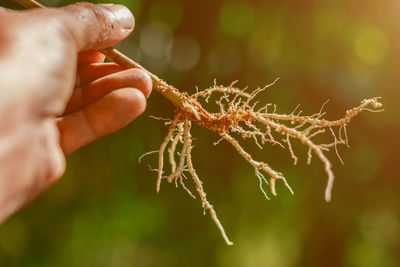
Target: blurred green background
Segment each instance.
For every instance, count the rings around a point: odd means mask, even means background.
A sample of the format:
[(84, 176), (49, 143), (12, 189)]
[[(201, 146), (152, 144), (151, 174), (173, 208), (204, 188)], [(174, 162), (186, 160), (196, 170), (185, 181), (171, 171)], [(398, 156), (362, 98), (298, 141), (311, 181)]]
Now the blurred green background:
[[(133, 35), (118, 46), (121, 50), (176, 87), (189, 92), (211, 86), (216, 78), (218, 83), (227, 84), (237, 79), (239, 87), (257, 88), (280, 77), (280, 82), (262, 95), (264, 102), (275, 102), (281, 112), (289, 112), (300, 102), (305, 113), (311, 114), (318, 111), (322, 103), (329, 99), (327, 118), (335, 119), (367, 97), (382, 96), (386, 111), (382, 114), (362, 113), (349, 126), (350, 149), (339, 147), (345, 166), (341, 165), (334, 153), (328, 153), (337, 176), (331, 204), (322, 200), (326, 177), (320, 162), (315, 158), (311, 166), (306, 165), (306, 153), (297, 142), (295, 148), (300, 159), (298, 166), (294, 166), (287, 151), (269, 146), (263, 151), (250, 149), (256, 158), (266, 160), (274, 168), (284, 173), (295, 192), (294, 197), (279, 183), (279, 196), (266, 201), (259, 189), (253, 170), (226, 142), (214, 147), (217, 135), (193, 126), (194, 144), (193, 159), (206, 191), (234, 245), (227, 247), (209, 216), (203, 216), (200, 201), (191, 199), (181, 188), (165, 183), (158, 195), (155, 191), (156, 174), (148, 169), (148, 164), (156, 165), (156, 156), (150, 156), (139, 166), (138, 157), (145, 152), (157, 149), (166, 133), (166, 126), (148, 116), (172, 116), (173, 106), (153, 92), (146, 113), (125, 129), (88, 146), (69, 157), (66, 175), (33, 203), (7, 221), (0, 229), (0, 266), (265, 266), (276, 267), (299, 266), (400, 266), (400, 174), (399, 170), (400, 110), (400, 2), (395, 0), (278, 1), (268, 0), (249, 1), (193, 0), (116, 1), (128, 6), (136, 16), (136, 27)], [(67, 4), (75, 1), (42, 1), (45, 5), (55, 6)], [(19, 8), (9, 1), (3, 6)]]

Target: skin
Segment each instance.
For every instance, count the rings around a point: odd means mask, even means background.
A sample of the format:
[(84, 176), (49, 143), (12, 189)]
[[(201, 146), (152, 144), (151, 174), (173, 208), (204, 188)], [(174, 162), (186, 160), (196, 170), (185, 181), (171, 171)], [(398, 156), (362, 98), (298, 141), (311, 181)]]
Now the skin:
[(0, 223), (28, 203), (63, 174), (65, 167), (65, 156), (103, 136), (114, 132), (124, 127), (141, 114), (146, 106), (146, 99), (150, 94), (152, 86), (150, 77), (143, 71), (136, 69), (125, 70), (114, 63), (104, 63), (104, 56), (95, 50), (109, 47), (123, 40), (134, 30), (134, 17), (127, 8), (121, 5), (97, 5), (85, 3), (79, 3), (61, 8), (52, 8), (23, 11), (15, 11), (0, 9), (0, 95)]

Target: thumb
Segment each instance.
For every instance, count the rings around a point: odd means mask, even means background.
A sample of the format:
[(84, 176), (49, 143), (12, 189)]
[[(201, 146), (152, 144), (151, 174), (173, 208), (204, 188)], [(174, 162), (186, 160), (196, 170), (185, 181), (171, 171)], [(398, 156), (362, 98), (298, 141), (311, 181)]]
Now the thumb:
[(133, 30), (135, 22), (134, 17), (126, 6), (115, 4), (94, 4), (83, 2), (60, 8), (60, 17), (67, 33), (69, 34), (79, 51), (84, 51), (90, 49), (103, 49), (111, 46), (119, 42), (128, 36)]

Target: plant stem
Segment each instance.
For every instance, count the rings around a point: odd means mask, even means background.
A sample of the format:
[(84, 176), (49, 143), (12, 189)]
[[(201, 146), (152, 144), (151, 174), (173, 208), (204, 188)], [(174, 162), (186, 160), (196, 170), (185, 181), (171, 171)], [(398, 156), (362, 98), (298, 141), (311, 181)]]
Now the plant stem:
[(46, 7), (42, 5), (34, 0), (12, 0), (15, 2), (19, 4), (28, 9), (35, 8), (42, 8)]
[(152, 80), (153, 85), (153, 89), (154, 89), (160, 93), (165, 97), (177, 107), (181, 107), (185, 98), (179, 90), (172, 86), (168, 84), (154, 74), (147, 70), (139, 64), (134, 61), (116, 49), (111, 47), (110, 48), (98, 50), (103, 54), (109, 58), (109, 59), (123, 67), (128, 69), (131, 68), (136, 68), (141, 69), (147, 72), (150, 76)]
[[(136, 68), (141, 69), (147, 72), (150, 76), (152, 80), (153, 85), (153, 89), (159, 92), (165, 97), (176, 107), (182, 107), (185, 101), (185, 95), (180, 92), (175, 87), (168, 84), (154, 74), (147, 70), (139, 64), (134, 61), (116, 49), (111, 47), (106, 49), (98, 50), (112, 61), (127, 69), (132, 68)], [(28, 9), (35, 8), (46, 8), (44, 6), (34, 0), (13, 0)]]

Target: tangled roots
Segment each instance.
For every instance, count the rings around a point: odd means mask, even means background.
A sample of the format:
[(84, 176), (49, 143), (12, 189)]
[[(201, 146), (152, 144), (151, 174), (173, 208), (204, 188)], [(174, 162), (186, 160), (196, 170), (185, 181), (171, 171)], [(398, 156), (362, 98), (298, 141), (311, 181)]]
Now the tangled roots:
[[(168, 122), (169, 126), (168, 132), (158, 151), (158, 174), (156, 189), (159, 193), (162, 179), (179, 184), (186, 190), (191, 197), (196, 198), (194, 194), (186, 187), (185, 182), (191, 177), (195, 185), (197, 193), (201, 200), (204, 211), (208, 211), (219, 229), (225, 241), (229, 245), (233, 244), (228, 238), (219, 220), (213, 207), (206, 198), (202, 183), (195, 171), (191, 158), (192, 144), (192, 139), (190, 131), (193, 122), (219, 134), (221, 138), (217, 143), (223, 140), (229, 142), (244, 159), (254, 168), (256, 176), (259, 180), (260, 188), (265, 197), (269, 199), (268, 195), (262, 187), (264, 183), (268, 185), (272, 194), (276, 195), (276, 181), (280, 179), (293, 195), (293, 192), (282, 173), (276, 171), (264, 162), (255, 160), (240, 144), (237, 139), (239, 137), (243, 139), (251, 138), (260, 149), (268, 143), (286, 148), (290, 153), (295, 165), (298, 159), (292, 146), (292, 141), (297, 140), (308, 147), (307, 163), (311, 164), (313, 154), (317, 156), (323, 164), (327, 177), (327, 182), (325, 192), (325, 200), (330, 202), (334, 178), (331, 161), (323, 153), (333, 148), (341, 161), (336, 145), (344, 144), (348, 147), (347, 126), (351, 119), (363, 111), (380, 112), (382, 105), (379, 101), (379, 97), (363, 100), (360, 105), (347, 111), (342, 119), (330, 121), (323, 118), (325, 114), (323, 110), (326, 101), (318, 113), (308, 116), (302, 116), (297, 106), (290, 114), (277, 114), (275, 105), (268, 104), (256, 109), (258, 101), (254, 101), (257, 95), (276, 82), (275, 81), (265, 87), (257, 89), (250, 93), (235, 88), (232, 83), (229, 87), (215, 86), (187, 97), (183, 106), (176, 111), (174, 118)], [(208, 112), (201, 106), (200, 101), (209, 101), (210, 97), (218, 94), (221, 96), (215, 101), (220, 110), (214, 113)], [(330, 133), (333, 139), (331, 143), (318, 144), (313, 141), (315, 137), (326, 132)], [(164, 153), (168, 146), (168, 158), (171, 169), (171, 174), (164, 175)], [(178, 145), (180, 149), (178, 154)]]

